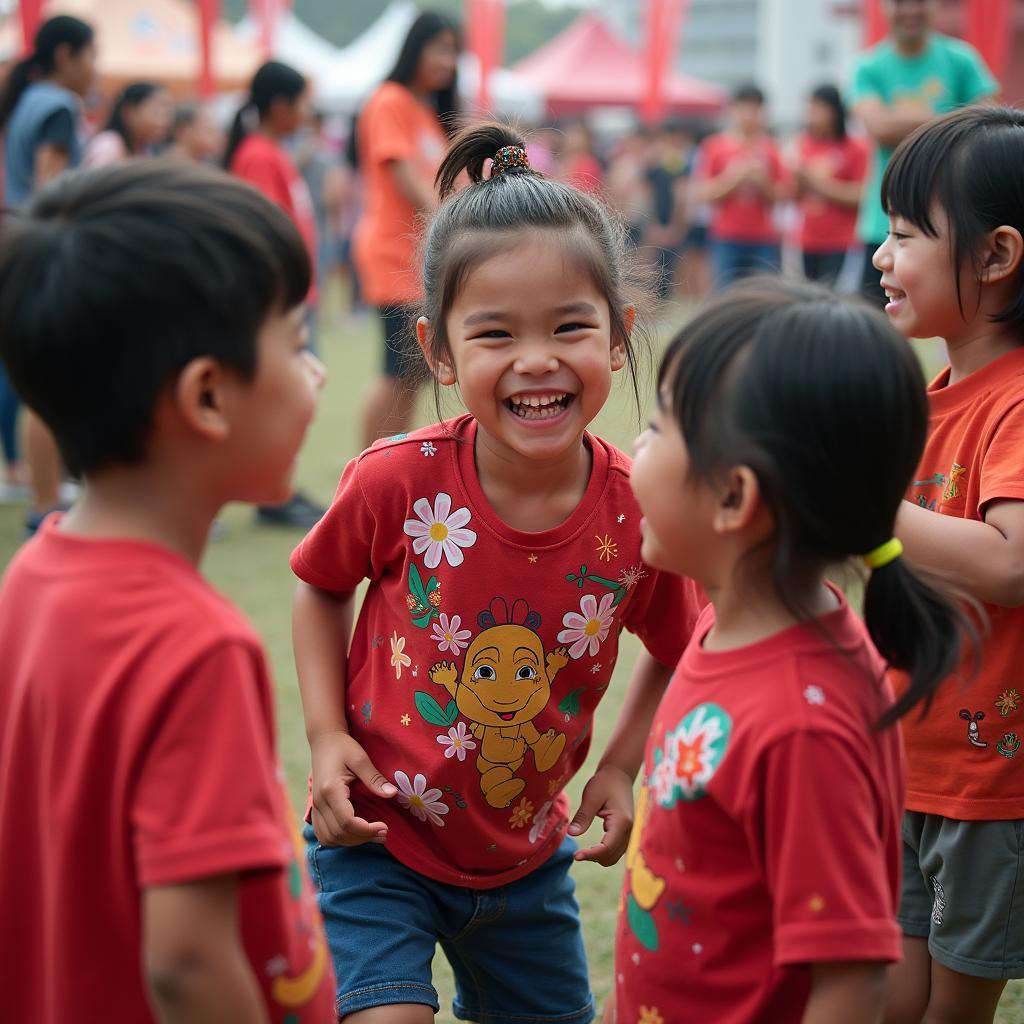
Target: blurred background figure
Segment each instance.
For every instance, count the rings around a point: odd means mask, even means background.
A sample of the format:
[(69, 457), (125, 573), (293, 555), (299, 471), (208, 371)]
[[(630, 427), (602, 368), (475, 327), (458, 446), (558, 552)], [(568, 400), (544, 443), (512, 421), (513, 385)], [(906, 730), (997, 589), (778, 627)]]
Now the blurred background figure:
[(609, 163), (606, 182), (606, 196), (609, 202), (619, 214), (625, 224), (631, 247), (639, 247), (643, 242), (645, 233), (651, 214), (651, 198), (648, 177), (648, 152), (651, 142), (648, 132), (641, 126), (621, 136)]
[[(286, 146), (310, 118), (307, 82), (297, 70), (281, 62), (269, 61), (258, 70), (252, 80), (248, 97), (234, 119), (223, 163), (230, 171), (248, 182), (284, 209), (296, 226), (305, 241), (314, 275), (307, 301), (308, 311), (309, 346), (315, 351), (316, 312), (318, 295), (316, 286), (317, 236), (314, 206), (307, 186)], [(257, 507), (257, 521), (264, 524), (309, 528), (321, 518), (324, 509), (298, 490), (288, 501), (278, 506)]]
[(774, 216), (776, 203), (786, 195), (786, 177), (779, 148), (767, 129), (764, 93), (756, 85), (744, 85), (735, 92), (729, 113), (729, 126), (726, 131), (708, 138), (702, 145), (699, 166), (701, 177), (699, 199), (714, 207), (709, 232), (714, 287), (721, 289), (736, 280), (752, 274), (779, 271), (781, 264), (780, 237)]
[(224, 134), (208, 105), (196, 102), (186, 102), (178, 105), (166, 155), (171, 158), (206, 163), (218, 162), (222, 155), (225, 145)]
[(174, 122), (175, 112), (174, 104), (169, 92), (161, 85), (151, 82), (140, 81), (129, 84), (118, 96), (111, 110), (106, 126), (91, 139), (85, 151), (83, 167), (96, 167), (118, 163), (132, 157), (155, 155), (168, 140)]
[[(43, 23), (36, 33), (33, 52), (11, 69), (0, 101), (0, 130), (4, 138), (4, 205), (13, 209), (22, 206), (38, 188), (64, 171), (82, 163), (82, 99), (90, 93), (95, 83), (96, 52), (93, 29), (84, 20), (60, 15)], [(25, 521), (25, 533), (33, 533), (46, 515), (59, 506), (63, 463), (51, 433), (35, 415), (26, 411), (25, 435), (31, 505)], [(4, 483), (17, 486), (26, 480), (18, 444), (17, 424), (19, 404), (0, 366), (0, 436), (4, 457)]]
[(360, 112), (356, 125), (358, 162), (365, 183), (365, 206), (353, 237), (353, 254), (365, 300), (377, 308), (383, 336), (383, 374), (368, 388), (363, 409), (363, 446), (370, 446), (377, 438), (407, 431), (411, 425), (417, 390), (426, 377), (412, 327), (414, 305), (423, 295), (416, 255), (417, 234), (422, 218), (435, 207), (434, 177), (456, 125), (457, 107), (456, 79), (460, 40), (457, 24), (446, 15), (425, 10), (412, 23), (394, 67)]
[(594, 137), (584, 120), (576, 120), (567, 123), (564, 127), (557, 157), (557, 177), (566, 183), (582, 191), (598, 195), (602, 193), (605, 174), (603, 165), (595, 154)]
[(854, 239), (857, 217), (867, 165), (867, 149), (863, 141), (848, 135), (846, 113), (839, 91), (833, 85), (823, 85), (814, 90), (807, 105), (805, 130), (797, 140), (794, 172), (795, 192), (801, 217), (799, 239), (805, 277), (832, 285), (836, 282)]
[(677, 264), (686, 239), (689, 216), (690, 197), (689, 182), (692, 173), (695, 151), (693, 138), (682, 124), (670, 121), (662, 125), (655, 134), (649, 152), (649, 159), (646, 175), (651, 197), (651, 214), (645, 236), (645, 243), (654, 250), (657, 275), (657, 291), (660, 299), (667, 300), (675, 295), (677, 284)]

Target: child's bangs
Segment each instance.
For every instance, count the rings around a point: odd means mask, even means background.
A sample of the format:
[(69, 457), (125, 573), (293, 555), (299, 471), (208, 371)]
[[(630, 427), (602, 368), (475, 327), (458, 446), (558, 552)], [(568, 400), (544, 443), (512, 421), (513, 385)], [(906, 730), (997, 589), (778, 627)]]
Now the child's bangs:
[(939, 133), (933, 132), (920, 135), (898, 149), (886, 169), (881, 186), (881, 199), (883, 208), (888, 216), (902, 218), (934, 238), (938, 235), (931, 213), (935, 198), (941, 198), (950, 161), (949, 142)]

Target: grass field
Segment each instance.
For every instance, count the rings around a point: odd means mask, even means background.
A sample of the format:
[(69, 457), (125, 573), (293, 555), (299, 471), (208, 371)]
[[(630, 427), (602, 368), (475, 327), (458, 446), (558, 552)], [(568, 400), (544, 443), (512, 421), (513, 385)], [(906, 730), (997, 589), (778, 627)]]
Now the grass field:
[[(296, 805), (302, 807), (308, 758), (290, 648), (289, 608), (293, 584), (287, 558), (300, 533), (254, 527), (250, 509), (232, 506), (224, 514), (227, 536), (209, 547), (202, 567), (214, 584), (241, 606), (258, 628), (270, 651), (277, 687), (280, 750)], [(300, 465), (299, 480), (306, 490), (325, 501), (331, 496), (344, 463), (357, 452), (359, 411), (364, 386), (371, 380), (378, 362), (376, 323), (372, 319), (342, 326), (342, 313), (332, 292), (326, 305), (320, 343), (330, 374)], [(610, 869), (584, 863), (575, 869), (595, 993), (602, 1000), (611, 984), (613, 933), (622, 866)], [(628, 450), (638, 424), (631, 391), (623, 378), (594, 426), (597, 433)], [(596, 721), (591, 767), (611, 727), (636, 648), (635, 638), (624, 634), (619, 667)], [(19, 543), (22, 509), (0, 506), (0, 567), (6, 564)], [(1024, 1023), (1024, 982), (1007, 990), (997, 1021), (1001, 1024)], [(437, 986), (441, 995), (440, 1022), (451, 1022), (452, 977), (442, 956), (435, 960)], [(587, 774), (586, 768), (568, 789), (574, 801)], [(425, 402), (419, 416), (424, 423), (434, 416)]]

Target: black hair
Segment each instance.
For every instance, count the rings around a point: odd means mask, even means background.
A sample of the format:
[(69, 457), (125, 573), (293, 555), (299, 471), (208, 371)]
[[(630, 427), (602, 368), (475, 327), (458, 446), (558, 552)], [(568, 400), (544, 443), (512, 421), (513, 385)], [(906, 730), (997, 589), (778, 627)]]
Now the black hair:
[(115, 102), (105, 127), (106, 131), (114, 131), (121, 137), (129, 153), (133, 153), (133, 141), (130, 135), (124, 116), (126, 109), (134, 109), (144, 103), (156, 93), (163, 91), (164, 87), (154, 82), (141, 81), (129, 84), (122, 91)]
[(61, 15), (49, 19), (40, 26), (35, 36), (33, 52), (14, 66), (10, 72), (0, 102), (0, 129), (4, 128), (10, 119), (23, 93), (34, 81), (48, 76), (54, 72), (57, 49), (66, 45), (72, 54), (78, 53), (93, 42), (94, 32), (90, 24), (71, 16)]
[(0, 235), (0, 357), (18, 394), (51, 428), (71, 472), (88, 474), (115, 464), (134, 464), (144, 459), (158, 394), (191, 360), (208, 354), (248, 380), (256, 373), (258, 332), (271, 311), (291, 309), (304, 299), (310, 284), (310, 266), (303, 240), (285, 213), (250, 187), (218, 169), (155, 160), (128, 163), (66, 176), (41, 190), (23, 213), (6, 215)]
[(837, 140), (844, 140), (847, 136), (847, 113), (840, 92), (834, 85), (824, 84), (815, 88), (811, 94), (811, 98), (828, 106), (831, 110), (833, 117), (833, 134)]
[[(928, 407), (922, 370), (910, 346), (879, 311), (816, 285), (772, 280), (746, 282), (724, 292), (683, 328), (665, 352), (658, 383), (685, 441), (691, 475), (717, 487), (731, 468), (743, 464), (753, 471), (773, 522), (770, 570), (775, 593), (799, 622), (812, 620), (800, 597), (801, 586), (829, 566), (872, 551), (893, 537), (896, 514), (921, 457), (927, 432)], [(934, 689), (958, 666), (967, 620), (941, 590), (918, 575), (902, 556), (871, 573), (865, 589), (864, 618), (874, 645), (891, 666), (909, 673), (909, 689), (882, 715), (880, 724), (890, 724), (922, 700), (927, 711)]]
[[(385, 79), (408, 87), (415, 79), (423, 51), (428, 43), (443, 32), (452, 32), (459, 46), (461, 42), (460, 27), (454, 19), (438, 11), (426, 10), (420, 13), (410, 27), (394, 66)], [(432, 94), (431, 102), (446, 133), (450, 137), (456, 133), (459, 109), (456, 77), (449, 86)]]
[[(1009, 225), (1024, 233), (1024, 130), (1024, 111), (1005, 106), (976, 105), (957, 111), (919, 127), (898, 146), (881, 181), (881, 202), (888, 216), (903, 218), (932, 238), (939, 237), (933, 214), (936, 205), (946, 213), (951, 231), (950, 250), (960, 311), (964, 315), (960, 273), (969, 262), (978, 280), (983, 268), (978, 264), (977, 247), (984, 235), (998, 226)], [(1019, 331), (1024, 330), (1024, 266), (1018, 268), (1013, 297), (1006, 307), (991, 318), (994, 323), (1006, 323)]]
[[(638, 375), (638, 352), (633, 338), (641, 332), (635, 324), (632, 336), (625, 320), (626, 308), (647, 300), (646, 278), (628, 250), (623, 223), (598, 200), (570, 186), (547, 178), (528, 167), (514, 167), (483, 180), (484, 163), (505, 147), (526, 148), (524, 137), (503, 123), (487, 122), (463, 129), (455, 138), (437, 173), (436, 182), (441, 205), (433, 218), (423, 248), (424, 314), (432, 324), (431, 339), (434, 357), (446, 357), (451, 350), (446, 327), (447, 314), (474, 266), (496, 252), (502, 237), (522, 231), (553, 230), (567, 243), (608, 302), (613, 338), (624, 344), (638, 410), (640, 406)], [(456, 191), (456, 184), (465, 171), (471, 184)]]
[(240, 145), (255, 127), (251, 122), (264, 120), (275, 100), (283, 98), (292, 103), (307, 89), (307, 83), (302, 74), (287, 64), (275, 61), (267, 61), (256, 71), (251, 83), (248, 98), (236, 114), (230, 131), (223, 162), (224, 167), (230, 169), (233, 158)]
[(752, 103), (762, 106), (765, 102), (765, 95), (762, 89), (755, 84), (751, 83), (744, 83), (736, 88), (732, 96), (732, 103)]

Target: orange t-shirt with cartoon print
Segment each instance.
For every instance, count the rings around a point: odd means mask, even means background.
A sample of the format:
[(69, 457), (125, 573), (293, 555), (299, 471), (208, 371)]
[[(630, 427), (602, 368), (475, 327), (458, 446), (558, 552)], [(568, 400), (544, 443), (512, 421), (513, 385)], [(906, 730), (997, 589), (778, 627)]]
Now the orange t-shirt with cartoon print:
[(654, 659), (673, 666), (684, 649), (703, 601), (694, 583), (652, 569), (641, 561), (640, 512), (629, 486), (629, 459), (595, 436), (585, 435), (593, 458), (590, 480), (579, 505), (562, 524), (534, 534), (513, 529), (494, 514), (475, 470), (476, 420), (464, 417), (379, 443), (347, 465), (331, 507), (292, 555), (292, 569), (308, 585), (345, 595), (369, 578), (349, 652), (344, 704), (348, 728), (375, 765), (400, 791), (388, 801), (355, 784), (351, 799), (359, 816), (389, 825), (388, 851), (409, 868), (445, 884), (484, 889), (505, 885), (538, 869), (563, 841), (568, 821), (564, 787), (586, 761), (596, 706), (609, 689), (623, 627), (637, 634)]
[(423, 182), (431, 185), (447, 148), (447, 137), (435, 112), (416, 98), (404, 85), (386, 81), (376, 90), (359, 115), (357, 137), (360, 166), (365, 182), (365, 208), (353, 235), (354, 255), (364, 296), (370, 303), (380, 306), (410, 303), (422, 298), (422, 288), (416, 256), (420, 224), (417, 212), (399, 190), (390, 165), (397, 160), (409, 161)]
[[(1003, 608), (985, 604), (991, 632), (983, 638), (980, 668), (975, 675), (970, 651), (961, 670), (942, 685), (924, 722), (912, 713), (902, 722), (908, 760), (908, 809), (964, 820), (1024, 819), (1024, 788), (1022, 784), (1024, 730), (1024, 608)], [(929, 387), (930, 411), (929, 435), (919, 469), (906, 497), (937, 513), (981, 522), (993, 501), (1024, 501), (1024, 347), (1005, 355), (951, 386), (948, 366)], [(904, 684), (898, 673), (893, 676), (898, 690)]]

